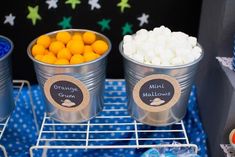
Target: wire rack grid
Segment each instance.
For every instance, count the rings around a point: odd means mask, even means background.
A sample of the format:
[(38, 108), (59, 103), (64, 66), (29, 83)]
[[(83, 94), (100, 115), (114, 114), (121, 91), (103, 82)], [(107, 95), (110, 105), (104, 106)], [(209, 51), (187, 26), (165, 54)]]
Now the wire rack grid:
[(224, 152), (226, 157), (234, 157), (235, 155), (235, 150), (232, 146), (231, 144), (220, 144), (220, 146)]
[[(31, 107), (33, 114), (33, 115), (35, 122), (37, 122), (37, 120), (36, 113), (35, 113), (33, 101), (31, 93), (31, 88), (30, 83), (26, 80), (13, 80), (13, 88), (15, 92), (16, 90), (16, 94), (14, 96), (14, 102), (16, 106), (17, 104), (17, 102), (21, 94), (23, 87), (26, 86), (29, 92), (28, 92), (30, 100)], [(6, 120), (0, 123), (0, 139), (1, 139), (8, 124), (8, 122), (10, 118), (10, 115)], [(2, 150), (4, 157), (7, 157), (8, 155), (6, 150), (4, 146), (0, 144), (0, 149)], [(38, 131), (39, 128), (37, 123), (36, 123), (35, 123), (37, 131)]]
[(178, 122), (173, 125), (165, 127), (155, 127), (142, 124), (131, 118), (127, 112), (127, 100), (124, 80), (118, 80), (118, 84), (112, 84), (114, 80), (107, 80), (105, 85), (104, 106), (103, 111), (99, 115), (85, 123), (62, 123), (52, 120), (45, 112), (36, 145), (30, 148), (30, 156), (33, 157), (36, 150), (43, 149), (43, 155), (47, 154), (47, 151), (51, 149), (99, 149), (130, 148), (134, 148), (138, 149), (145, 148), (175, 148), (190, 147), (197, 153), (198, 149), (197, 145), (188, 143), (189, 141), (183, 121)]

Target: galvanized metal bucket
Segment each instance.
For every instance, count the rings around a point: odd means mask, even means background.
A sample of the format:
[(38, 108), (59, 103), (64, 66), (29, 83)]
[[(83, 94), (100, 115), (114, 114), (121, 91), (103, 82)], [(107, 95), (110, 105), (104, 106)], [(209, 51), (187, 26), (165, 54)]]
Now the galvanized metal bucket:
[[(119, 48), (124, 60), (124, 67), (126, 83), (127, 94), (128, 100), (128, 111), (131, 116), (138, 121), (149, 125), (158, 126), (164, 126), (172, 124), (182, 120), (186, 113), (189, 95), (191, 90), (191, 88), (197, 69), (199, 61), (203, 58), (203, 51), (201, 56), (196, 60), (191, 63), (183, 65), (175, 66), (161, 66), (149, 65), (138, 62), (125, 55), (123, 52), (122, 44), (121, 42)], [(180, 89), (174, 91), (174, 97), (171, 101), (170, 106), (169, 104), (155, 107), (146, 104), (138, 97), (141, 95), (140, 90), (143, 87), (144, 83), (148, 83), (151, 79), (157, 81), (162, 80), (158, 78), (168, 79), (171, 85), (172, 82)], [(153, 93), (151, 91), (150, 95), (158, 95), (157, 91)], [(160, 87), (161, 89), (161, 85), (156, 85)]]
[(11, 58), (11, 54), (13, 49), (13, 45), (12, 41), (8, 38), (0, 35), (0, 39), (6, 40), (9, 44), (10, 45), (10, 49), (8, 53), (6, 54), (1, 58), (0, 59), (0, 122), (5, 120), (5, 119), (9, 117), (9, 116), (12, 112), (14, 108), (15, 104), (14, 105), (13, 93), (12, 74)]
[[(50, 117), (58, 121), (65, 122), (83, 122), (88, 120), (97, 115), (102, 110), (103, 106), (103, 98), (106, 69), (107, 56), (111, 49), (111, 44), (109, 39), (105, 36), (99, 33), (93, 31), (97, 37), (107, 42), (109, 46), (108, 51), (99, 58), (93, 61), (85, 63), (72, 65), (55, 65), (43, 63), (35, 60), (31, 53), (31, 48), (36, 43), (36, 39), (31, 42), (28, 47), (27, 51), (29, 56), (33, 62), (38, 82), (40, 86), (43, 91), (44, 98), (46, 103), (46, 107), (47, 113)], [(82, 99), (79, 103), (82, 103), (78, 106), (72, 107), (66, 107), (59, 105), (53, 97), (53, 90), (50, 97), (48, 97), (46, 92), (49, 92), (53, 89), (49, 89), (55, 81), (50, 82), (50, 78), (55, 78), (55, 80), (63, 78), (69, 82), (72, 90), (73, 83), (80, 88), (73, 88), (77, 92), (83, 92)], [(83, 32), (91, 30), (79, 29), (70, 29), (66, 30), (61, 30), (61, 31), (76, 32)], [(60, 86), (54, 84), (54, 90), (59, 90)], [(53, 36), (60, 31), (53, 32), (47, 34)]]

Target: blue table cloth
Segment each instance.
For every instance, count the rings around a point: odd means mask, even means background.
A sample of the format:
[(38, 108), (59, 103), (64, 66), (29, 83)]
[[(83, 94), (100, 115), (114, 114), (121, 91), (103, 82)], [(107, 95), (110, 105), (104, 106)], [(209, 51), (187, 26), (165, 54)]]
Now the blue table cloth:
[[(35, 122), (34, 121), (29, 99), (28, 92), (28, 88), (24, 87), (18, 100), (14, 111), (11, 116), (3, 136), (1, 140), (1, 144), (5, 146), (7, 152), (10, 157), (25, 157), (29, 156), (29, 148), (35, 144), (38, 136), (36, 130)], [(196, 89), (193, 85), (188, 104), (188, 109), (187, 114), (184, 119), (185, 128), (186, 128), (190, 143), (195, 144), (200, 148), (198, 154), (202, 157), (207, 157), (206, 136), (198, 113), (197, 102)], [(136, 149), (114, 149), (110, 150), (71, 150), (52, 150), (48, 152), (48, 156), (56, 157), (73, 156), (84, 156), (82, 157), (98, 156), (113, 157), (111, 156), (120, 157), (125, 157), (123, 156), (134, 157), (141, 156), (147, 149), (141, 151)], [(32, 94), (35, 106), (35, 111), (40, 125), (41, 124), (45, 110), (45, 106), (42, 97), (41, 91), (38, 85), (32, 85)], [(111, 86), (119, 85), (121, 89), (125, 87), (125, 81), (109, 81), (105, 84)], [(115, 89), (110, 88), (106, 88), (106, 90), (115, 90), (116, 86)], [(39, 153), (34, 156), (41, 156), (41, 153)], [(17, 90), (13, 92), (17, 95)], [(132, 136), (131, 134), (127, 136)]]

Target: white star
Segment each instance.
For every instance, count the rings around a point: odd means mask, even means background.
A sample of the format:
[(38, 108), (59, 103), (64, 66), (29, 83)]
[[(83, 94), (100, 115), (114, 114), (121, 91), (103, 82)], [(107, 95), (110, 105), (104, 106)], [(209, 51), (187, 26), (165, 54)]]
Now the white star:
[(88, 3), (90, 6), (91, 4), (91, 10), (94, 10), (94, 8), (99, 9), (101, 8), (100, 4), (97, 2), (100, 0), (89, 0)]
[(144, 13), (141, 14), (143, 15), (139, 17), (136, 19), (140, 21), (139, 27), (140, 26), (141, 28), (141, 25), (142, 27), (145, 22), (147, 25), (148, 21), (149, 15)]
[(10, 14), (8, 14), (10, 15), (5, 16), (5, 19), (4, 24), (9, 23), (12, 27), (14, 24), (15, 15), (14, 17), (11, 12)]
[(53, 9), (57, 8), (57, 4), (58, 0), (47, 0), (46, 2), (48, 5), (48, 9), (55, 8)]

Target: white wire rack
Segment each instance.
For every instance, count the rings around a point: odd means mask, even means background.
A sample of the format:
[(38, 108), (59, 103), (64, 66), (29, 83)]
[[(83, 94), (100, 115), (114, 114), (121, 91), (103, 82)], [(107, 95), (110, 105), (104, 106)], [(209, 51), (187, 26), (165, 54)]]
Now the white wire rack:
[[(6, 127), (9, 120), (9, 119), (8, 117), (6, 121), (5, 119), (5, 121), (0, 123), (0, 140), (2, 137)], [(2, 151), (4, 156), (7, 157), (7, 153), (5, 147), (4, 146), (0, 144), (0, 148)]]
[[(42, 123), (36, 145), (30, 148), (30, 156), (33, 157), (39, 149), (41, 152), (42, 156), (46, 156), (48, 150), (61, 149), (95, 149), (134, 148), (138, 149), (145, 148), (175, 148), (188, 147), (192, 149), (197, 153), (198, 149), (197, 145), (189, 143), (188, 137), (184, 125), (183, 120), (171, 126), (163, 127), (156, 127), (145, 125), (136, 121), (129, 116), (127, 112), (126, 96), (125, 89), (122, 84), (112, 85), (106, 84), (106, 90), (104, 98), (104, 108), (100, 115), (85, 123), (64, 123), (56, 122), (45, 114)], [(113, 80), (107, 80), (111, 82)]]
[(232, 144), (220, 144), (220, 146), (224, 152), (226, 156), (227, 157), (234, 157), (235, 155), (235, 149), (230, 145)]
[[(15, 105), (17, 105), (17, 101), (19, 98), (21, 94), (23, 87), (25, 86), (27, 87), (29, 92), (28, 92), (30, 100), (31, 107), (33, 114), (35, 122), (37, 122), (37, 118), (35, 113), (33, 101), (31, 93), (31, 87), (29, 82), (25, 80), (13, 80), (13, 87), (15, 91), (17, 91), (15, 96), (14, 99)], [(8, 124), (8, 122), (10, 118), (10, 115), (6, 120), (0, 123), (0, 141)], [(4, 157), (7, 157), (8, 155), (6, 150), (4, 146), (0, 144), (0, 149), (2, 150)], [(35, 124), (38, 131), (38, 125), (39, 124), (35, 123)]]

